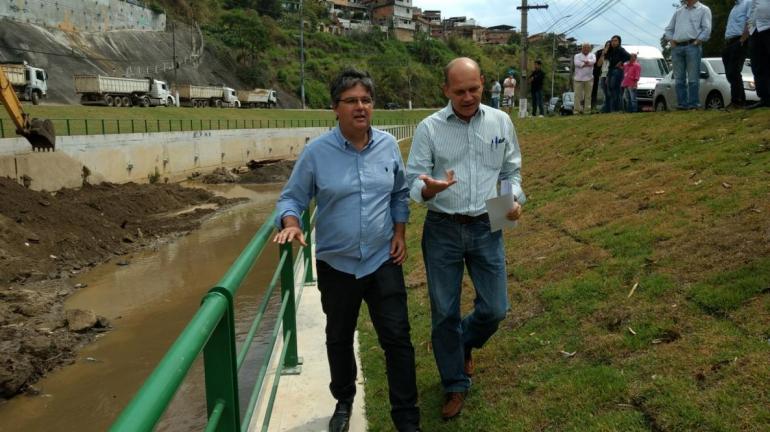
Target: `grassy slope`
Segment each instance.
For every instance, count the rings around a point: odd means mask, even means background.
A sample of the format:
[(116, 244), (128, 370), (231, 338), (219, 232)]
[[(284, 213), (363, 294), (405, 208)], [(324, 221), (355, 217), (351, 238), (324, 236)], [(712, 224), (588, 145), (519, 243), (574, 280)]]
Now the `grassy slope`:
[[(166, 108), (162, 107), (146, 108), (116, 108), (89, 106), (43, 105), (37, 106), (25, 105), (24, 109), (33, 117), (45, 118), (53, 120), (58, 135), (67, 135), (67, 118), (69, 121), (71, 135), (85, 134), (85, 121), (88, 120), (88, 134), (101, 134), (103, 119), (105, 130), (109, 133), (117, 133), (117, 121), (120, 120), (120, 131), (124, 133), (131, 132), (131, 121), (134, 120), (135, 132), (144, 132), (146, 119), (148, 131), (155, 132), (160, 125), (160, 131), (171, 131), (192, 130), (209, 129), (209, 123), (212, 129), (226, 129), (228, 120), (231, 128), (251, 127), (252, 121), (257, 128), (262, 121), (262, 127), (268, 127), (267, 120), (271, 122), (269, 127), (274, 127), (277, 120), (279, 126), (321, 125), (310, 121), (320, 121), (333, 122), (335, 118), (331, 110), (238, 109), (196, 108)], [(375, 110), (373, 117), (374, 124), (390, 124), (415, 123), (434, 110)], [(0, 119), (2, 123), (5, 137), (13, 137), (15, 128), (5, 110), (0, 110)]]
[[(706, 112), (596, 116), (516, 121), (524, 159), (524, 185), (529, 197), (521, 225), (505, 235), (512, 309), (496, 335), (476, 354), (477, 374), (462, 417), (447, 423), (439, 419), (441, 392), (430, 346), (430, 313), (419, 244), (425, 208), (414, 205), (408, 236), (410, 257), (406, 266), (413, 340), (417, 354), (418, 382), (425, 431), (639, 430), (724, 431), (770, 430), (770, 218), (770, 111), (757, 112)], [(372, 432), (391, 430), (382, 352), (366, 316), (360, 322), (366, 382), (366, 407)], [(472, 307), (472, 288), (466, 280), (463, 311)]]

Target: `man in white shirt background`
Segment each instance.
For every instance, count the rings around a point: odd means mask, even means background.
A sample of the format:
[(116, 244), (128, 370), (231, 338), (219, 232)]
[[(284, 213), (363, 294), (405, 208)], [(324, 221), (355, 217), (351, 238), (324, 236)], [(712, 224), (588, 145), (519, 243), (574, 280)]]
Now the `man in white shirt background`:
[(702, 55), (702, 45), (709, 39), (712, 26), (712, 16), (709, 8), (696, 0), (688, 0), (676, 11), (665, 30), (665, 37), (671, 44), (671, 55), (676, 83), (677, 109), (695, 109), (700, 107), (699, 95), (700, 67)]
[(585, 113), (587, 114), (591, 112), (591, 93), (593, 85), (593, 68), (596, 61), (596, 57), (591, 51), (591, 47), (590, 43), (584, 42), (581, 47), (581, 51), (574, 56), (574, 65), (575, 69), (574, 78), (575, 100), (575, 114), (581, 114)]

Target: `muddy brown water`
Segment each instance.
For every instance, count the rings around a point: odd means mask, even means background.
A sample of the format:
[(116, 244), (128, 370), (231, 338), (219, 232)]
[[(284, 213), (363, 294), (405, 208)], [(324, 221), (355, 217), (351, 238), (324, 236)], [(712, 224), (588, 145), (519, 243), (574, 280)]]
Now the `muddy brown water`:
[[(52, 372), (34, 385), (41, 391), (39, 396), (20, 396), (0, 405), (0, 431), (102, 431), (107, 429), (130, 400), (196, 311), (204, 293), (221, 278), (272, 211), (280, 188), (279, 184), (249, 186), (208, 186), (211, 190), (229, 197), (248, 197), (250, 202), (221, 212), (205, 222), (200, 229), (172, 242), (132, 255), (128, 266), (118, 267), (113, 262), (96, 267), (77, 281), (89, 285), (68, 299), (66, 307), (91, 309), (111, 320), (113, 329), (82, 350), (74, 363)], [(205, 402), (201, 354), (156, 430), (165, 431), (202, 430), (205, 419)], [(270, 243), (236, 296), (236, 325), (239, 342), (244, 338), (277, 264), (277, 249)], [(258, 336), (244, 366), (240, 372), (242, 407), (249, 399), (245, 387), (253, 383), (275, 317), (269, 315), (265, 320), (270, 323)]]

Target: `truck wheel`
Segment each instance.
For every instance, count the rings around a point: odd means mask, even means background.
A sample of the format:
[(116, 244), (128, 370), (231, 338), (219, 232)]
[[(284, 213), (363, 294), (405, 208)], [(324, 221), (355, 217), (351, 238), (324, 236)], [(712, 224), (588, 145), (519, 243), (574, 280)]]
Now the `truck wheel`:
[(122, 98), (119, 96), (117, 96), (113, 98), (113, 103), (115, 107), (122, 107), (123, 103), (122, 102)]
[(31, 95), (31, 100), (33, 104), (34, 105), (38, 105), (40, 102), (40, 93), (36, 91), (33, 91)]
[(215, 105), (217, 108), (221, 108), (222, 106), (222, 102), (221, 100), (217, 100), (215, 101)]
[(122, 99), (122, 103), (124, 107), (128, 107), (132, 106), (130, 98), (127, 96), (123, 96)]
[(114, 100), (112, 96), (110, 95), (105, 95), (104, 98), (105, 104), (108, 106), (113, 106), (114, 102)]

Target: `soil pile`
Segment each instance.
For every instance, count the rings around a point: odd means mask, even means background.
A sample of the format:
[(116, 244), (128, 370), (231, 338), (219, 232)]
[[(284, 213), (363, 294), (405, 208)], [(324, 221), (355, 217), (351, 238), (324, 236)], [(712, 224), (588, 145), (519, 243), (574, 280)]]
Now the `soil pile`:
[(53, 194), (28, 190), (10, 179), (0, 177), (0, 398), (6, 398), (26, 389), (41, 376), (58, 365), (72, 360), (76, 350), (109, 325), (103, 318), (94, 316), (90, 311), (64, 311), (63, 300), (77, 288), (68, 278), (95, 265), (174, 235), (181, 235), (197, 227), (205, 216), (215, 212), (216, 208), (239, 201), (218, 197), (205, 190), (187, 188), (172, 184), (155, 185), (123, 184), (87, 185), (77, 190), (62, 190)]
[(218, 168), (211, 173), (201, 177), (200, 181), (207, 184), (236, 183), (247, 184), (281, 183), (286, 182), (290, 177), (295, 161), (289, 160), (273, 160), (257, 161), (251, 160), (246, 166), (229, 170), (225, 168)]

